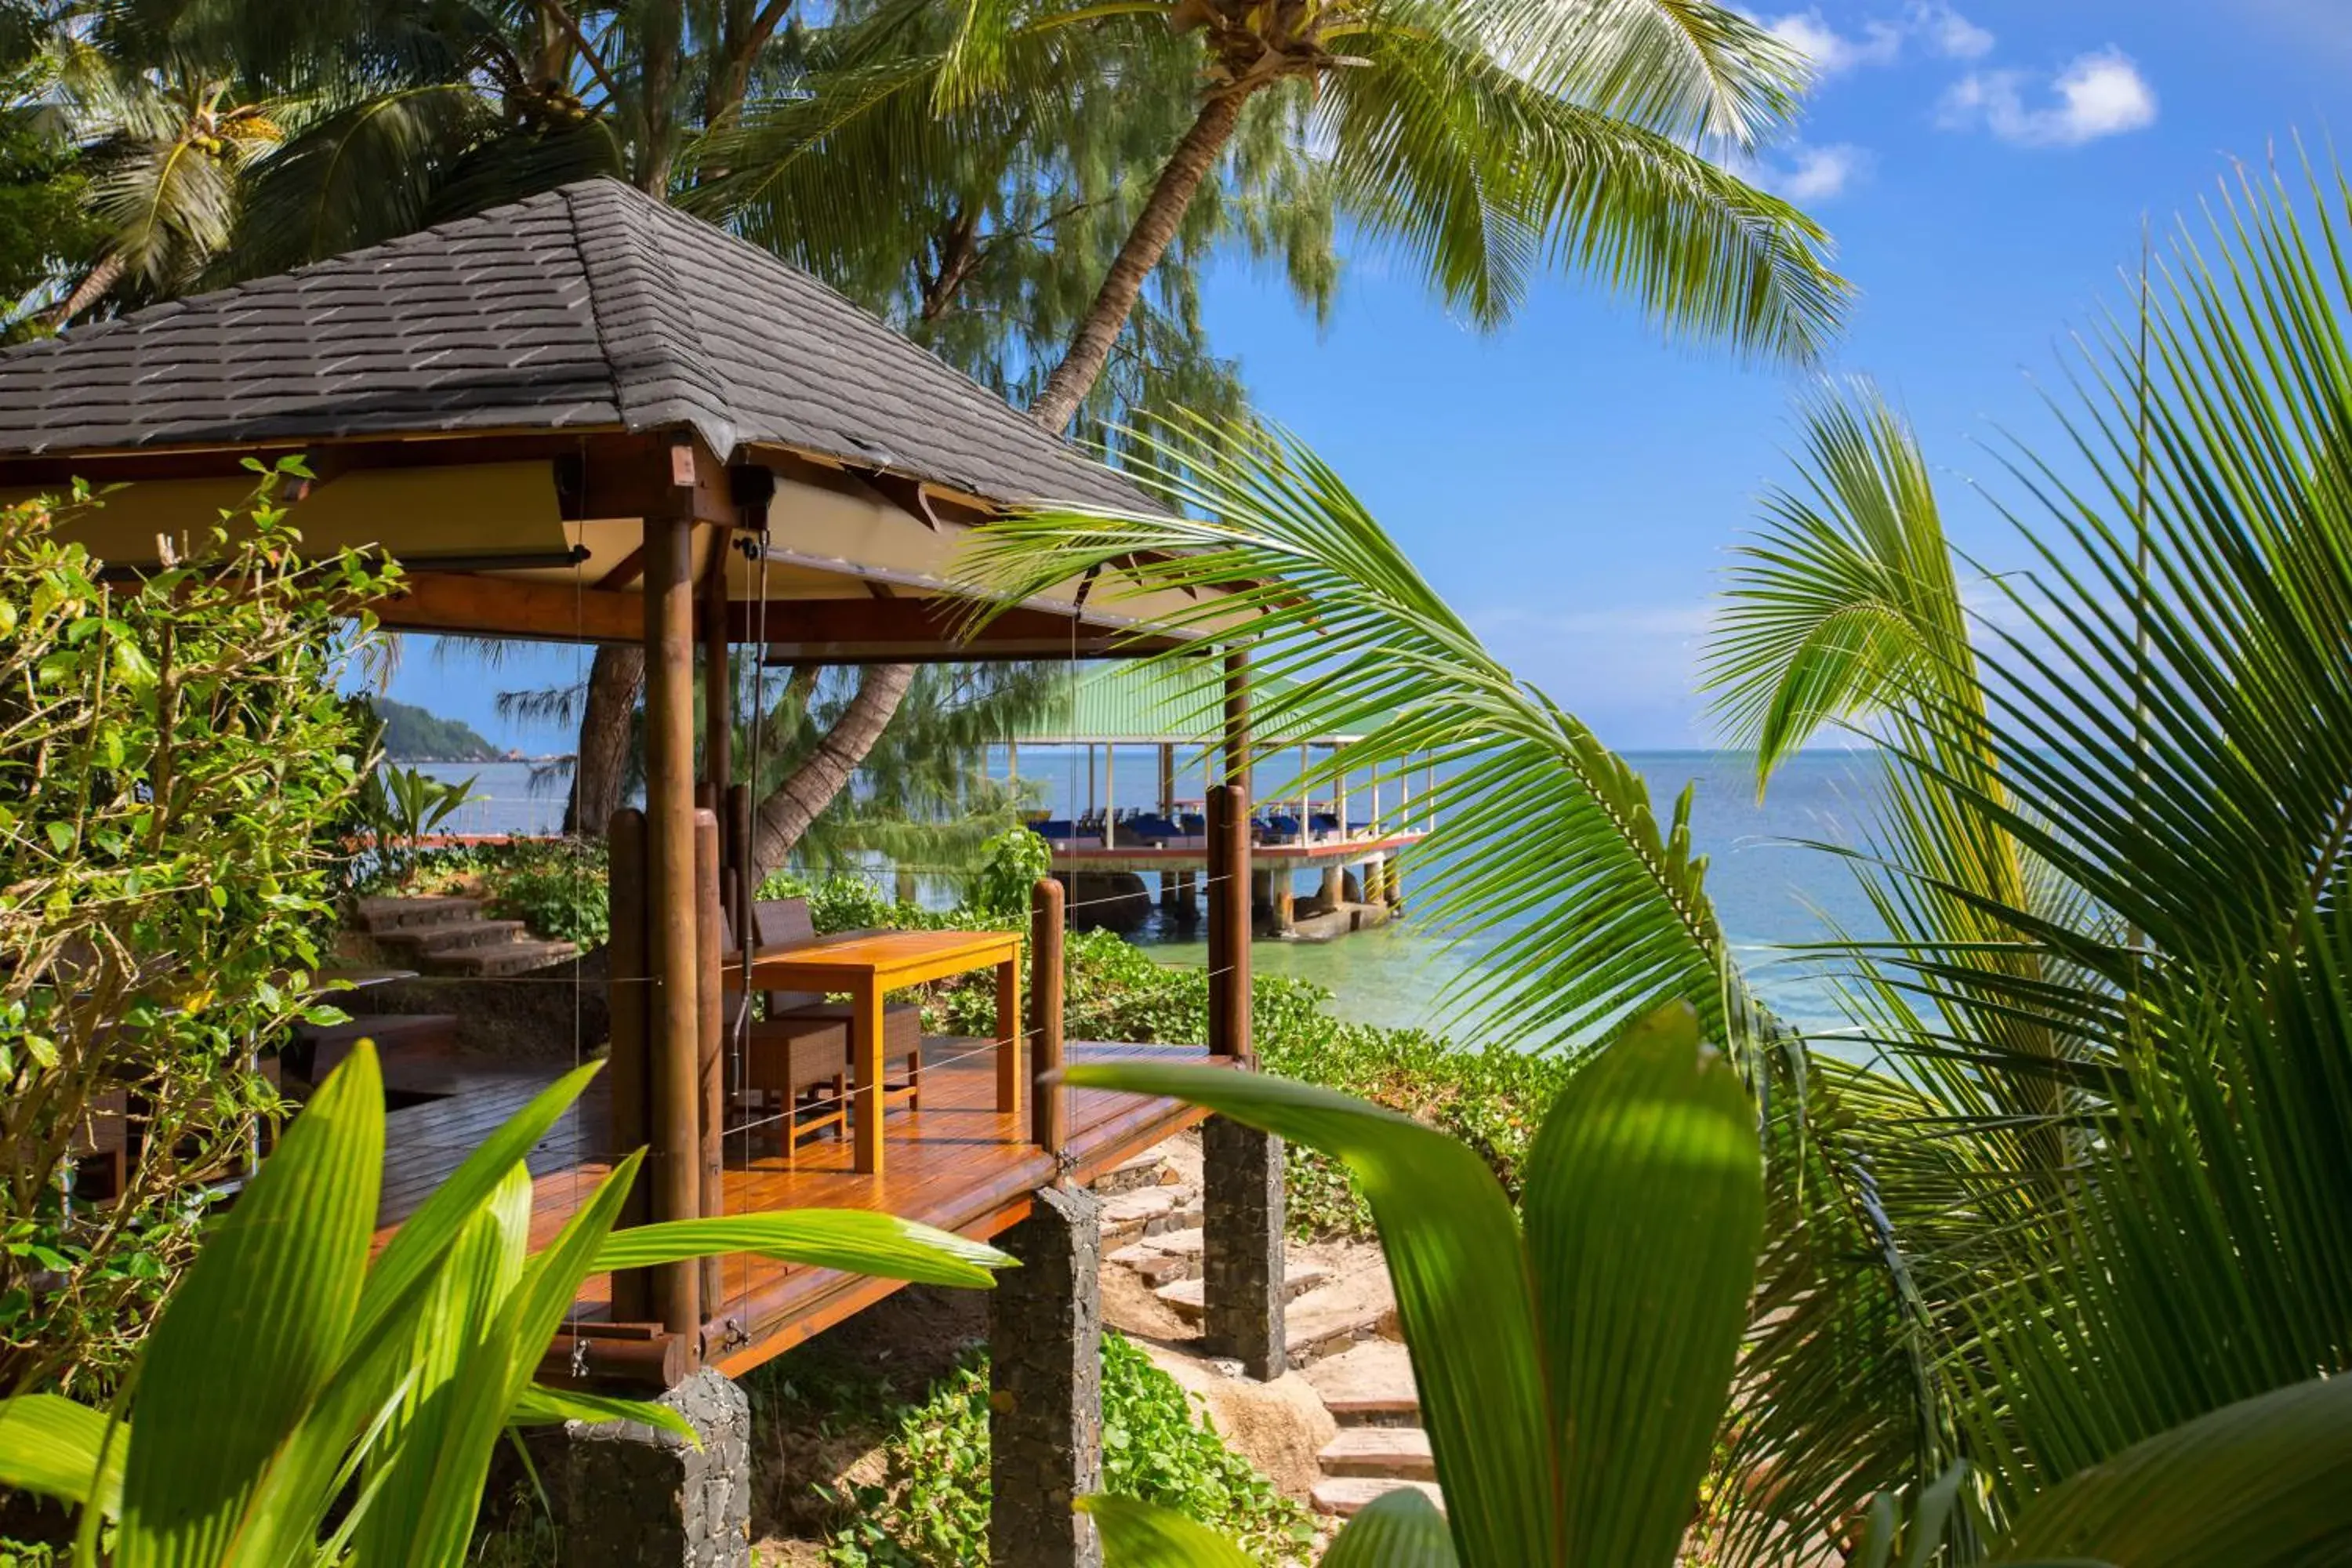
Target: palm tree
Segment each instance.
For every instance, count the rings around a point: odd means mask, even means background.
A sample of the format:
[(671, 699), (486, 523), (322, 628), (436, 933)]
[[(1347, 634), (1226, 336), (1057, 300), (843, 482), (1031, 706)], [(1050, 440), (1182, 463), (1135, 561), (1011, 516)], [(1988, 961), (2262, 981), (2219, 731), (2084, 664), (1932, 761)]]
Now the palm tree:
[[(180, 206), (207, 222), (161, 226), (164, 237), (195, 232), (155, 274), (152, 295), (273, 272), (593, 174), (612, 174), (665, 199), (688, 194), (695, 150), (713, 127), (735, 123), (755, 98), (791, 90), (803, 68), (786, 0), (635, 4), (383, 4), (378, 0), (329, 0), (315, 5), (229, 4), (111, 12), (88, 38), (59, 26), (61, 41), (103, 68), (104, 79), (142, 81), (167, 65), (213, 61), (210, 119), (190, 114), (193, 146), (217, 142), (227, 80), (257, 103), (299, 105), (267, 156), (175, 161)], [(999, 384), (1084, 307), (1048, 282), (1085, 258), (1127, 195), (1118, 173), (1156, 122), (1089, 104), (975, 142), (883, 204), (866, 203), (841, 244), (801, 258), (971, 374)], [(1156, 309), (1139, 315), (1096, 406), (1105, 421), (1151, 395), (1237, 408), (1238, 374), (1208, 348), (1187, 264)], [(1204, 245), (1229, 226), (1290, 270), (1312, 303), (1328, 300), (1330, 222), (1305, 178), (1276, 145), (1235, 176), (1231, 212), (1206, 201), (1189, 231)], [(642, 652), (617, 645), (598, 649), (582, 698), (572, 822), (593, 835), (621, 803)], [(794, 821), (820, 813), (887, 727), (913, 673), (884, 666), (867, 672), (808, 773), (791, 781)], [(58, 322), (111, 305), (102, 286), (71, 289)], [(1271, 224), (1263, 216), (1273, 196), (1309, 195)]]
[(1079, 82), (1130, 83), (1129, 102), (1167, 75), (1145, 68), (1180, 39), (1191, 61), (1185, 120), (1030, 411), (1046, 429), (1064, 430), (1100, 374), (1147, 282), (1255, 106), (1273, 99), (1304, 147), (1326, 151), (1336, 198), (1357, 228), (1419, 264), (1444, 301), (1486, 325), (1507, 318), (1539, 264), (1566, 262), (1602, 276), (1669, 327), (1724, 338), (1748, 351), (1802, 361), (1832, 332), (1846, 289), (1822, 260), (1822, 232), (1792, 207), (1746, 185), (1696, 150), (1707, 145), (1743, 150), (1790, 118), (1801, 78), (1801, 61), (1754, 24), (1706, 0), (1594, 0), (1567, 7), (1506, 0), (973, 0), (953, 8), (951, 29), (926, 25), (923, 0), (894, 0), (856, 21), (805, 100), (772, 108), (709, 149), (730, 171), (708, 199), (734, 207), (791, 189), (793, 211), (847, 211), (874, 169), (920, 166), (945, 141), (1052, 113)]
[[(1367, 732), (1328, 773), (1438, 753), (1438, 833), (1424, 851), (1440, 925), (1508, 932), (1462, 997), (1507, 1039), (1589, 1052), (1663, 996), (1685, 1000), (1744, 1068), (1764, 1110), (1769, 1222), (1718, 1489), (1729, 1562), (1759, 1563), (1907, 1511), (1913, 1561), (1965, 1562), (2106, 1461), (2214, 1510), (2262, 1465), (2198, 1470), (2175, 1427), (2341, 1453), (2341, 1416), (2284, 1415), (2305, 1379), (2352, 1370), (2352, 1245), (2336, 1218), (2352, 1175), (2352, 442), (2346, 441), (2342, 367), (2352, 363), (2352, 208), (2334, 176), (2312, 178), (2313, 216), (2278, 183), (2227, 187), (2210, 237), (2183, 236), (2171, 265), (2090, 349), (2065, 469), (2020, 453), (2018, 523), (2033, 567), (1965, 591), (1916, 441), (1867, 389), (1824, 396), (1809, 412), (1804, 480), (1767, 500), (1768, 529), (1740, 558), (1710, 668), (1736, 738), (1758, 743), (1764, 773), (1828, 722), (1868, 727), (1887, 786), (1862, 847), (1823, 862), (1858, 874), (1889, 935), (1816, 944), (1843, 982), (1844, 1026), (1815, 1040), (1757, 1009), (1726, 953), (1687, 837), (1688, 795), (1663, 824), (1638, 780), (1566, 712), (1489, 657), (1326, 466), (1279, 433), (1181, 429), (1164, 441), (1160, 480), (1183, 517), (1059, 510), (994, 530), (971, 559), (977, 582), (1012, 595), (1095, 569), (1099, 595), (1205, 588), (1194, 629), (1223, 637), (1246, 616), (1259, 669), (1322, 676), (1266, 700), (1255, 719), (1269, 748), (1304, 733)], [(2116, 1561), (2307, 1562), (2310, 1520), (2281, 1511), (2269, 1546), (2200, 1559), (2192, 1535)]]

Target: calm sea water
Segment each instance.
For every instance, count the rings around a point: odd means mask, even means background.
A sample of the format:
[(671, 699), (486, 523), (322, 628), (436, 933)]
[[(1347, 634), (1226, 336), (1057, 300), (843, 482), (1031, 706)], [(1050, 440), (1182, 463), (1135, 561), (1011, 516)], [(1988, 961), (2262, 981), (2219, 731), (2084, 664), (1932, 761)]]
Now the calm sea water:
[[(1662, 813), (1686, 784), (1696, 784), (1693, 826), (1697, 847), (1710, 860), (1707, 887), (1741, 961), (1766, 1000), (1791, 1021), (1816, 1025), (1836, 1021), (1827, 982), (1801, 965), (1773, 958), (1779, 945), (1819, 940), (1836, 928), (1866, 937), (1878, 928), (1844, 864), (1794, 841), (1852, 842), (1878, 790), (1876, 765), (1869, 756), (1845, 752), (1808, 753), (1785, 765), (1762, 803), (1756, 798), (1749, 758), (1722, 752), (1629, 752)], [(1465, 966), (1475, 965), (1507, 931), (1452, 942), (1409, 919), (1404, 923), (1326, 943), (1258, 942), (1253, 958), (1258, 972), (1301, 976), (1331, 988), (1339, 1012), (1365, 1023), (1444, 1027), (1459, 1038), (1475, 1036), (1476, 1023), (1444, 1012), (1439, 998)], [(435, 776), (478, 779), (475, 795), (448, 826), (471, 833), (548, 833), (562, 819), (562, 788), (534, 790), (526, 763), (426, 765)], [(1021, 775), (1041, 786), (1056, 816), (1081, 810), (1089, 797), (1086, 761), (1078, 752), (1024, 751)], [(1157, 757), (1138, 749), (1118, 757), (1116, 778), (1108, 777), (1097, 752), (1091, 798), (1129, 805), (1158, 798)], [(1202, 962), (1202, 943), (1154, 930), (1141, 937), (1164, 962)], [(1277, 799), (1296, 773), (1295, 764), (1269, 761), (1256, 779), (1260, 800)], [(1199, 773), (1185, 770), (1177, 778), (1180, 797), (1202, 794)], [(1351, 789), (1351, 816), (1363, 814), (1369, 792), (1360, 782)], [(1412, 910), (1417, 879), (1407, 876), (1407, 909)], [(926, 889), (935, 899), (946, 893), (935, 883)]]

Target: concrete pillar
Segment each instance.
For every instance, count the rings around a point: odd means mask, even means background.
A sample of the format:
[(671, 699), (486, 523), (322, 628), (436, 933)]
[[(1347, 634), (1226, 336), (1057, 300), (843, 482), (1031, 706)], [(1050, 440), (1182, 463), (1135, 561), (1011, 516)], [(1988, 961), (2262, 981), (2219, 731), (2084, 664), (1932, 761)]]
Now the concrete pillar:
[(990, 1296), (991, 1391), (991, 1486), (990, 1560), (996, 1568), (1100, 1568), (1101, 1550), (1095, 1525), (1074, 1510), (1074, 1499), (1101, 1489), (1100, 1409), (1099, 1202), (1091, 1193), (1048, 1188), (1034, 1193), (1030, 1215), (996, 1239), (1021, 1265), (1003, 1272)]
[(1381, 880), (1385, 900), (1391, 911), (1400, 914), (1403, 912), (1403, 897), (1401, 877), (1393, 856), (1384, 856), (1381, 861)]
[(750, 1568), (750, 1412), (742, 1391), (714, 1369), (690, 1375), (659, 1401), (686, 1417), (703, 1439), (699, 1449), (675, 1434), (632, 1422), (567, 1423), (543, 1471), (565, 1568)]
[(1383, 858), (1375, 857), (1366, 860), (1363, 867), (1362, 879), (1363, 901), (1370, 904), (1380, 904), (1385, 900), (1384, 886), (1386, 867)]
[(1326, 862), (1321, 869), (1318, 888), (1313, 901), (1313, 910), (1318, 914), (1328, 914), (1338, 909), (1341, 901), (1340, 868), (1337, 862)]
[(1271, 909), (1273, 899), (1274, 872), (1260, 868), (1251, 872), (1251, 903), (1253, 911)]
[(1284, 1154), (1281, 1139), (1221, 1117), (1212, 1117), (1202, 1128), (1204, 1167), (1203, 1214), (1204, 1335), (1211, 1353), (1240, 1360), (1247, 1375), (1264, 1382), (1281, 1376), (1287, 1369), (1286, 1326)]
[(1272, 881), (1271, 910), (1272, 929), (1276, 934), (1288, 935), (1295, 931), (1295, 900), (1293, 874), (1286, 869), (1276, 874)]

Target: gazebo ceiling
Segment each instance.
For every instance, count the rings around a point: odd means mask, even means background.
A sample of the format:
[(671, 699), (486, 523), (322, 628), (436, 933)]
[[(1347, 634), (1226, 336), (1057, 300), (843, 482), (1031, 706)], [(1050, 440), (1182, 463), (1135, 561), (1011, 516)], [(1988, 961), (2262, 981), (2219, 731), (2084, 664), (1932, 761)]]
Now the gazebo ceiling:
[(309, 546), (379, 545), (409, 567), (415, 592), (382, 607), (386, 623), (418, 629), (618, 641), (641, 636), (643, 519), (684, 511), (697, 521), (697, 580), (709, 584), (723, 550), (732, 636), (748, 642), (764, 626), (773, 658), (799, 660), (1092, 654), (1111, 651), (1150, 603), (1091, 609), (1076, 582), (1006, 615), (978, 645), (959, 642), (954, 557), (965, 531), (1008, 506), (1057, 500), (1134, 510), (1151, 505), (1142, 493), (811, 278), (761, 250), (611, 180), (584, 182), (269, 279), (154, 308), (0, 354), (0, 493), (22, 496), (79, 479), (130, 484), (68, 525), (101, 559), (133, 567), (158, 560), (164, 541), (199, 534), (251, 491), (245, 458), (303, 453), (318, 478), (286, 499)]

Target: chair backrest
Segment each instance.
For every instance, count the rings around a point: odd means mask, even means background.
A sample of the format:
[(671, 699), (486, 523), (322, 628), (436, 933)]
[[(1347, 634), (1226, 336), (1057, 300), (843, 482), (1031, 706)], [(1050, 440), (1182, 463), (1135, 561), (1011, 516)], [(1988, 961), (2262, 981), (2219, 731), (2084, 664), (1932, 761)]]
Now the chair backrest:
[(763, 946), (810, 942), (815, 935), (806, 900), (799, 898), (758, 900), (754, 906), (754, 921), (758, 942)]
[[(815, 935), (806, 900), (798, 898), (756, 900), (753, 910), (754, 929), (759, 945), (764, 947), (814, 941)], [(801, 992), (768, 992), (765, 998), (766, 1015), (772, 1018), (792, 1010), (821, 1004), (824, 1000), (822, 994)]]

